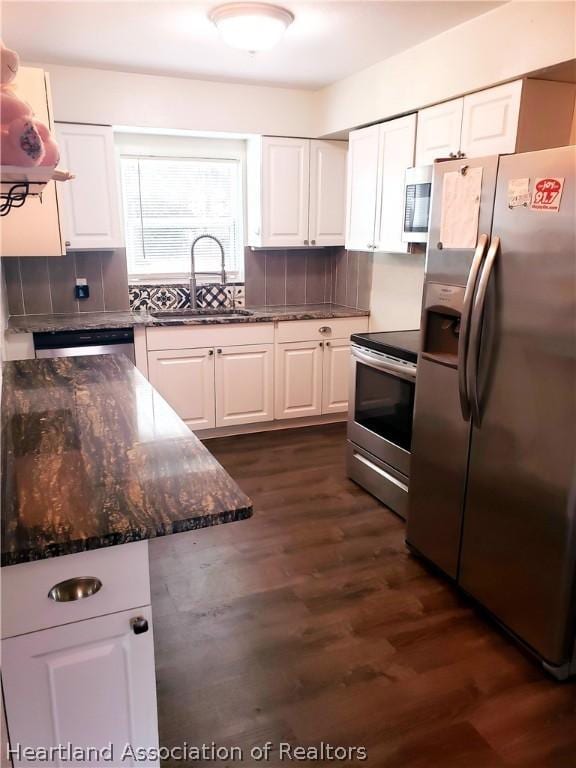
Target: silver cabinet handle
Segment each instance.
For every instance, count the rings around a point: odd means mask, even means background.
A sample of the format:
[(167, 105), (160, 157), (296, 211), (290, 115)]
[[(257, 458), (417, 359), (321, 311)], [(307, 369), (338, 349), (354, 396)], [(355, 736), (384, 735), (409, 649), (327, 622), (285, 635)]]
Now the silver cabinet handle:
[(499, 236), (494, 236), (491, 241), (478, 283), (478, 287), (474, 301), (472, 310), (468, 359), (467, 374), (473, 422), (479, 427), (481, 423), (481, 415), (478, 385), (478, 368), (481, 338), (481, 329), (488, 285), (500, 246), (500, 240)]
[(469, 344), (469, 337), (470, 319), (477, 280), (483, 260), (488, 241), (488, 235), (481, 233), (475, 251), (466, 286), (461, 317), (458, 344), (458, 383), (460, 404), (463, 420), (468, 421), (470, 417), (470, 400), (468, 391), (466, 367)]
[(305, 239), (304, 241), (304, 245), (308, 245), (309, 243), (308, 239)]
[(71, 243), (68, 239), (66, 242), (65, 240), (65, 246), (68, 247), (72, 244)]
[(316, 241), (317, 240), (313, 239), (310, 241), (312, 245), (316, 245)]
[(319, 332), (323, 334), (331, 333), (331, 329), (332, 330), (330, 326), (322, 326), (319, 328)]
[(371, 243), (367, 243), (367, 249), (371, 250), (370, 249), (372, 248), (372, 244)]
[(96, 577), (75, 577), (58, 583), (51, 588), (48, 593), (48, 597), (56, 602), (68, 602), (83, 599), (91, 596), (97, 593), (102, 587), (102, 582)]

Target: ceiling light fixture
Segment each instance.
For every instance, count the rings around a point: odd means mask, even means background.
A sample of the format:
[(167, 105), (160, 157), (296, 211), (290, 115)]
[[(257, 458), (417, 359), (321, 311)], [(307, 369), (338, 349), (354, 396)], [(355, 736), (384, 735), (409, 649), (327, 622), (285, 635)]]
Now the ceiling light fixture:
[(233, 47), (252, 52), (267, 50), (271, 49), (279, 42), (294, 19), (294, 15), (286, 9), (265, 3), (251, 2), (228, 3), (216, 8), (209, 14), (210, 20), (214, 23), (225, 42)]

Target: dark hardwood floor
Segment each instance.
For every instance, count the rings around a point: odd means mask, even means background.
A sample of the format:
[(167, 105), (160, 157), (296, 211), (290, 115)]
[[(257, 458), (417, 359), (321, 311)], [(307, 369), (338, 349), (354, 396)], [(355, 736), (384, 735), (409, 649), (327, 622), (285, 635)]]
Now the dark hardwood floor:
[[(161, 744), (169, 747), (183, 742), (242, 747), (245, 761), (207, 761), (193, 764), (214, 766), (261, 765), (362, 765), (387, 768), (499, 768), (503, 766), (529, 766), (533, 768), (573, 768), (576, 764), (576, 684), (556, 684), (449, 586), (405, 551), (403, 522), (345, 477), (343, 424), (208, 441), (208, 447), (254, 501), (255, 513), (251, 520), (155, 540), (150, 545)], [(366, 746), (368, 758), (365, 762), (281, 761), (276, 752), (267, 764), (249, 758), (250, 747), (270, 741), (306, 745)]]

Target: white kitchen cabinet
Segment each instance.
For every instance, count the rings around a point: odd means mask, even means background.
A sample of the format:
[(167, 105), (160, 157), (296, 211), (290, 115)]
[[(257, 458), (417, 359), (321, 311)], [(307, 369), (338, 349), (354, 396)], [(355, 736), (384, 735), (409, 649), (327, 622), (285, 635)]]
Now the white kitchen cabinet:
[[(60, 222), (59, 207), (59, 194), (68, 182), (60, 182), (57, 189), (56, 181), (49, 181), (43, 189), (41, 198), (37, 196), (29, 196), (21, 208), (14, 208), (2, 220), (0, 231), (1, 252), (3, 257), (30, 256), (62, 256), (65, 251)], [(17, 95), (31, 106), (37, 119), (53, 129), (52, 110), (48, 75), (43, 69), (32, 67), (20, 67), (11, 88)], [(64, 167), (62, 161), (59, 166)]]
[(402, 241), (404, 200), (404, 185), (406, 169), (413, 165), (416, 130), (416, 115), (410, 115), (405, 117), (389, 121), (380, 125), (379, 152), (379, 182), (377, 186), (377, 202), (375, 250), (382, 252), (408, 252), (409, 244)]
[(98, 249), (103, 250), (124, 246), (120, 212), (121, 208), (112, 128), (108, 126), (61, 123), (55, 127), (61, 154), (61, 162), (64, 167), (73, 169), (76, 178), (63, 186), (62, 199), (63, 226), (67, 247), (76, 250)]
[(425, 165), (433, 163), (435, 159), (458, 155), (470, 157), (533, 151), (570, 144), (576, 93), (575, 84), (531, 79), (522, 79), (467, 95), (461, 98), (422, 110), (418, 113), (418, 123), (416, 147), (416, 165)]
[(267, 421), (273, 420), (273, 403), (274, 373), (273, 364), (274, 348), (272, 344), (258, 345), (230, 346), (216, 349), (216, 366), (215, 370), (216, 392), (216, 426), (221, 427)]
[(249, 244), (254, 247), (289, 248), (313, 245), (342, 245), (345, 216), (345, 167), (346, 143), (293, 138), (264, 136), (250, 141), (248, 145), (248, 214)]
[(379, 154), (379, 125), (350, 132), (349, 139), (348, 162), (346, 247), (350, 250), (363, 251), (372, 249), (374, 241), (377, 194)]
[(460, 149), (462, 120), (464, 103), (464, 99), (460, 98), (445, 102), (419, 111), (417, 121), (417, 131), (415, 165), (430, 165), (438, 158), (447, 158), (458, 153)]
[(148, 376), (150, 382), (174, 409), (183, 421), (193, 430), (215, 428), (215, 369), (213, 348), (196, 348), (194, 349), (176, 349), (148, 352)]
[(276, 348), (276, 360), (275, 419), (283, 419), (316, 416), (320, 415), (322, 411), (322, 376), (323, 342), (312, 340), (283, 343), (278, 344)]
[(346, 247), (350, 250), (374, 250), (394, 252), (407, 252), (408, 245), (402, 241), (402, 220), (405, 170), (413, 165), (416, 122), (416, 115), (410, 115), (350, 133), (349, 145), (348, 199)]
[(259, 214), (253, 219), (255, 226), (251, 232), (256, 238), (252, 244), (267, 247), (295, 247), (308, 244), (309, 188), (309, 176), (310, 144), (309, 140), (278, 137), (262, 137), (256, 150), (259, 155), (254, 167), (249, 167), (249, 184), (253, 179), (259, 188), (258, 201)]
[(311, 140), (310, 145), (310, 190), (309, 213), (309, 240), (311, 246), (328, 246), (343, 245), (345, 241), (347, 154), (347, 143), (340, 141), (331, 141)]
[[(147, 749), (157, 747), (156, 691), (151, 609), (145, 606), (2, 640), (2, 677), (11, 745), (44, 748), (66, 745), (104, 747), (111, 743), (114, 750), (114, 766), (121, 763), (120, 757), (126, 744)], [(148, 630), (136, 635), (131, 624), (138, 616), (148, 621)], [(104, 760), (80, 760), (69, 763), (79, 765), (102, 765)], [(32, 765), (36, 762), (14, 759), (14, 766)], [(156, 760), (145, 760), (137, 765), (159, 765)], [(121, 765), (136, 765), (129, 759)], [(57, 760), (47, 765), (61, 765)]]
[(327, 340), (324, 345), (323, 358), (322, 409), (323, 414), (346, 412), (348, 408), (348, 396), (350, 373), (350, 343), (348, 339)]

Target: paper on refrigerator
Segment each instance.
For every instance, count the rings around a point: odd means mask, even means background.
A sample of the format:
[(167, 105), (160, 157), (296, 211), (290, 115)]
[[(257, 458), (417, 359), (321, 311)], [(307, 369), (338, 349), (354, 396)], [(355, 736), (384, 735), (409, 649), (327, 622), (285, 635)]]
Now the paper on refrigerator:
[(440, 225), (440, 239), (443, 248), (474, 248), (477, 242), (482, 178), (482, 167), (467, 168), (465, 174), (459, 171), (449, 172), (443, 175), (441, 224)]

